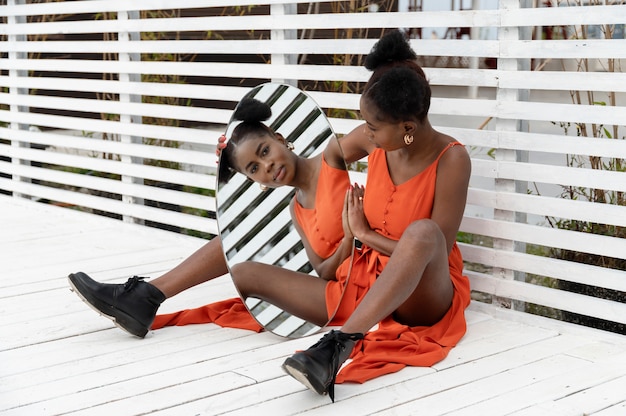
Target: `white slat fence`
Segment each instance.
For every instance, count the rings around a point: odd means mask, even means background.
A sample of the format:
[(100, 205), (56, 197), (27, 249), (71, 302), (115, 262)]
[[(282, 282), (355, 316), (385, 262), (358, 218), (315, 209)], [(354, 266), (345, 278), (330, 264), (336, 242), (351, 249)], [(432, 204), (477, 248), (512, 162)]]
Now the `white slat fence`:
[[(367, 53), (383, 29), (465, 28), (474, 37), (411, 40), (434, 89), (430, 120), (438, 128), (465, 143), (473, 158), (473, 176), (460, 242), (478, 301), (559, 318), (573, 313), (612, 322), (609, 329), (623, 333), (626, 323), (626, 210), (624, 206), (626, 145), (624, 127), (626, 116), (625, 32), (626, 10), (623, 0), (579, 5), (553, 1), (551, 7), (532, 7), (544, 2), (500, 0), (497, 9), (399, 12), (380, 1), (380, 12), (367, 12), (367, 8), (332, 14), (333, 7), (355, 2), (289, 1), (269, 0), (257, 6), (244, 1), (169, 0), (33, 2), (9, 0), (0, 7), (0, 192), (118, 217), (126, 221), (155, 224), (206, 237), (216, 234), (214, 146), (238, 101), (254, 86), (270, 81), (284, 81), (305, 89), (327, 111), (337, 135), (344, 134), (357, 125), (359, 93), (369, 75), (357, 57)], [(606, 203), (591, 202), (580, 195), (563, 198), (564, 187), (606, 190)], [(578, 136), (576, 124), (599, 127), (603, 138)], [(592, 264), (563, 259), (553, 255), (557, 251), (599, 260)], [(568, 230), (566, 221), (598, 226), (596, 232)], [(564, 37), (541, 38), (542, 34), (559, 33), (560, 28), (569, 28)], [(593, 290), (576, 294), (571, 284), (591, 286)], [(598, 36), (601, 27), (615, 30), (611, 39)], [(569, 91), (579, 91), (584, 100), (574, 104)], [(590, 163), (615, 163), (607, 169), (593, 169)], [(572, 37), (574, 28), (587, 31), (585, 37)], [(586, 163), (567, 163), (573, 154)], [(590, 64), (584, 71), (576, 64), (581, 60)], [(496, 36), (479, 35), (493, 30)]]

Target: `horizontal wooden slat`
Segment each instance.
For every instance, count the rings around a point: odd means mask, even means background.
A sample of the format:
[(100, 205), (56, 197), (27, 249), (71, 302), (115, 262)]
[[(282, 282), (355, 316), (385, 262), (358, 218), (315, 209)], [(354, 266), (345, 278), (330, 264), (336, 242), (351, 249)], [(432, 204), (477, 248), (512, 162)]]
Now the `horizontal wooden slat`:
[(374, 20), (371, 14), (365, 13), (298, 14), (247, 16), (217, 16), (174, 18), (161, 18), (118, 20), (98, 20), (86, 27), (79, 21), (48, 22), (11, 25), (0, 30), (0, 34), (53, 34), (131, 32), (206, 31), (208, 27), (213, 31), (254, 30), (254, 31), (269, 30), (359, 28), (437, 27), (488, 27), (498, 25), (499, 13), (494, 10), (455, 12), (443, 11), (393, 12), (379, 13)]
[[(308, 54), (347, 53), (351, 51), (367, 55), (375, 41), (362, 39), (339, 40), (313, 39), (309, 40), (192, 40), (176, 41), (172, 40), (150, 41), (146, 40), (122, 42), (104, 41), (49, 41), (9, 42), (4, 45), (8, 52), (71, 53), (75, 54), (112, 53), (153, 53), (196, 54), (200, 52), (215, 54), (271, 54), (276, 53), (299, 54)], [(470, 44), (465, 41), (439, 40), (424, 40), (419, 44), (421, 56), (435, 55), (440, 56), (495, 56), (493, 41), (474, 41)], [(446, 49), (440, 49), (446, 41)]]
[(80, 156), (72, 154), (47, 152), (17, 146), (11, 147), (2, 144), (2, 154), (6, 157), (63, 166), (67, 166), (90, 170), (153, 180), (157, 181), (208, 189), (215, 189), (216, 180), (214, 175), (210, 175), (149, 165), (137, 164), (131, 164), (120, 161)]
[[(123, 123), (114, 121), (91, 119), (85, 119), (77, 117), (60, 116), (31, 113), (19, 113), (0, 110), (0, 120), (28, 125), (51, 127), (57, 129), (63, 129), (89, 132), (104, 132), (124, 135), (193, 143), (204, 144), (215, 141), (207, 138), (207, 132), (200, 129), (142, 124)], [(214, 166), (215, 158), (209, 158), (207, 164)], [(224, 111), (224, 116), (229, 112)], [(227, 120), (222, 123), (226, 124)]]
[(461, 226), (461, 231), (479, 235), (488, 236), (500, 239), (530, 243), (542, 246), (551, 247), (618, 258), (622, 258), (626, 252), (626, 240), (613, 237), (560, 229), (554, 229), (541, 226), (469, 217), (464, 217)]
[(0, 188), (14, 192), (77, 206), (90, 208), (132, 217), (204, 232), (216, 235), (218, 234), (216, 221), (212, 219), (135, 204), (130, 204), (120, 201), (74, 192), (42, 186), (0, 178)]
[(27, 95), (12, 95), (0, 92), (0, 104), (15, 105), (53, 109), (62, 108), (69, 111), (115, 114), (138, 115), (140, 116), (200, 122), (223, 119), (231, 114), (231, 111), (218, 109), (176, 105), (127, 102), (112, 100), (106, 100)]
[(582, 40), (555, 40), (521, 41), (501, 41), (500, 58), (548, 58), (552, 59), (557, 58), (568, 58), (572, 59), (579, 58), (609, 58), (622, 59), (626, 58), (626, 39), (584, 39)]
[[(81, 156), (77, 156), (67, 152), (47, 152), (23, 147), (11, 146), (0, 144), (4, 156), (36, 161), (68, 166), (76, 166), (71, 163), (79, 163), (81, 159), (89, 162), (82, 162), (88, 164), (93, 163), (92, 168), (97, 170), (96, 166), (106, 166), (104, 165), (98, 165), (99, 161), (104, 161), (101, 158), (89, 157), (89, 155)], [(201, 166), (215, 166), (216, 158), (215, 154), (207, 154), (203, 152), (199, 152), (172, 148), (161, 148), (153, 153), (153, 157), (166, 156), (163, 160), (185, 163), (195, 163)], [(124, 151), (124, 143), (120, 148)], [(145, 154), (150, 155), (149, 149)], [(84, 139), (89, 142), (92, 139)]]
[(251, 88), (245, 87), (235, 87), (215, 85), (204, 85), (184, 83), (180, 84), (175, 84), (155, 82), (124, 82), (109, 80), (51, 77), (18, 77), (0, 76), (0, 85), (15, 88), (24, 88), (66, 91), (95, 92), (104, 92), (118, 94), (125, 94), (149, 96), (207, 99), (238, 102)]
[(493, 178), (506, 179), (572, 186), (576, 186), (626, 192), (626, 183), (623, 172), (585, 168), (581, 168), (545, 165), (536, 163), (520, 163), (514, 162), (474, 159), (472, 162), (473, 174)]
[[(36, 3), (23, 5), (9, 6), (0, 9), (0, 16), (24, 16), (48, 14), (81, 13), (94, 13), (110, 11), (158, 10), (168, 9), (172, 8), (171, 0), (134, 0), (132, 5), (124, 0), (88, 0), (86, 1), (74, 1), (70, 3), (64, 2)], [(239, 6), (250, 5), (249, 0), (233, 0), (229, 1), (221, 0), (178, 0), (176, 6), (182, 8), (193, 8), (216, 7)], [(264, 4), (283, 4), (285, 0), (264, 0)], [(309, 1), (299, 0), (294, 0), (289, 3), (309, 3)], [(325, 0), (315, 0), (310, 3), (317, 3), (322, 2)]]
[(524, 8), (503, 10), (501, 17), (500, 25), (507, 27), (514, 26), (549, 26), (572, 25), (600, 25), (623, 24), (626, 11), (626, 6), (618, 4), (616, 5), (609, 5), (577, 6), (574, 2), (566, 3), (560, 2), (559, 7)]
[(563, 260), (517, 252), (498, 250), (493, 248), (463, 243), (459, 243), (465, 261), (471, 263), (478, 263), (495, 268), (500, 268), (517, 271), (529, 274), (615, 290), (626, 292), (626, 281), (623, 270), (583, 264), (578, 264)]
[[(591, 14), (589, 7), (566, 7), (533, 9), (450, 11), (393, 12), (379, 14), (378, 19), (373, 19), (366, 13), (348, 13), (317, 15), (313, 14), (258, 16), (211, 16), (207, 17), (130, 20), (123, 25), (115, 20), (97, 21), (86, 30), (93, 32), (142, 31), (183, 31), (204, 30), (208, 27), (215, 31), (242, 30), (298, 29), (302, 28), (313, 29), (399, 27), (487, 27), (501, 25), (506, 27), (515, 26), (555, 26), (569, 24), (623, 24), (623, 6), (594, 6)], [(14, 25), (14, 29), (6, 30), (5, 34), (88, 33), (76, 22), (48, 22)], [(63, 6), (49, 7), (48, 13), (77, 13), (81, 9), (97, 12), (126, 10), (126, 6), (113, 2), (98, 2), (90, 7), (82, 2), (74, 2), (78, 6), (65, 12)], [(10, 15), (10, 13), (34, 13), (31, 6), (28, 10), (14, 11), (19, 7), (6, 7), (0, 15)], [(154, 4), (150, 4), (137, 10), (157, 10)], [(222, 6), (234, 6), (239, 2), (233, 2)], [(203, 7), (217, 7), (209, 6), (210, 2), (204, 2)], [(167, 5), (163, 4), (163, 9), (168, 9)]]
[(0, 172), (9, 175), (14, 175), (40, 181), (51, 182), (77, 188), (93, 189), (99, 192), (106, 192), (157, 201), (183, 207), (193, 207), (215, 213), (215, 198), (181, 191), (170, 190), (154, 186), (145, 186), (141, 184), (136, 184), (89, 175), (85, 175), (50, 169), (34, 167), (0, 161)]
[(498, 131), (464, 129), (449, 126), (439, 127), (468, 146), (479, 146), (491, 149), (509, 149), (560, 154), (587, 155), (611, 158), (626, 158), (626, 140), (605, 140), (589, 137), (566, 136), (562, 134), (552, 134), (532, 132)]
[(522, 101), (515, 102), (499, 102), (498, 116), (505, 119), (535, 120), (553, 122), (564, 122), (566, 121), (584, 123), (594, 123), (604, 125), (620, 125), (623, 119), (624, 106), (600, 105), (570, 104), (552, 103), (546, 103)]
[(549, 288), (511, 280), (498, 279), (487, 275), (467, 272), (472, 286), (475, 290), (506, 298), (514, 299), (589, 316), (620, 323), (626, 323), (626, 304)]
[[(39, 145), (52, 146), (51, 151), (72, 153), (71, 149), (81, 149), (81, 150), (139, 157), (150, 159), (163, 160), (185, 164), (194, 164), (206, 167), (215, 167), (214, 163), (217, 158), (214, 152), (217, 139), (223, 131), (216, 129), (207, 130), (207, 141), (205, 145), (208, 151), (194, 150), (188, 150), (184, 148), (153, 146), (137, 143), (129, 143), (113, 140), (103, 140), (88, 136), (86, 131), (85, 136), (75, 136), (71, 134), (63, 134), (57, 130), (56, 132), (46, 132), (11, 129), (4, 127), (0, 127), (0, 138), (8, 140), (25, 142)], [(15, 157), (23, 157), (18, 155)]]
[[(522, 102), (500, 103), (490, 100), (481, 100), (477, 102), (471, 99), (451, 98), (433, 98), (431, 104), (431, 114), (445, 114), (451, 116), (472, 116), (491, 117), (498, 115), (503, 118), (531, 120), (555, 121), (572, 121), (586, 123), (595, 123), (605, 125), (618, 125), (623, 117), (623, 108), (615, 106), (585, 105), (550, 103)], [(42, 108), (64, 108), (69, 110), (111, 114), (127, 114), (192, 121), (223, 123), (231, 113), (227, 110), (212, 109), (184, 106), (177, 106), (161, 104), (148, 104), (103, 100), (4, 94), (0, 93), (0, 103), (28, 106), (36, 106)]]
[(256, 78), (261, 80), (278, 79), (294, 79), (309, 80), (366, 81), (371, 74), (363, 67), (338, 66), (294, 65), (279, 65), (211, 62), (145, 62), (104, 61), (86, 60), (28, 59), (14, 60), (0, 59), (0, 69), (11, 70), (24, 70), (74, 72), (79, 68), (80, 72), (95, 73), (162, 74), (207, 77), (223, 77), (245, 79), (251, 78), (251, 73)]
[(614, 225), (626, 228), (626, 219), (623, 206), (608, 204), (601, 204), (580, 200), (574, 200), (526, 194), (485, 190), (471, 187), (468, 193), (467, 203), (471, 205), (545, 216), (563, 218), (588, 222)]
[(560, 91), (577, 90), (584, 86), (585, 90), (592, 91), (626, 92), (626, 73), (622, 72), (610, 72), (592, 71), (594, 76), (590, 76), (588, 72), (582, 71), (578, 72), (566, 71), (508, 71), (500, 70), (496, 72), (498, 79), (498, 87), (503, 88), (538, 90), (555, 90)]
[[(317, 39), (307, 40), (235, 40), (177, 41), (93, 42), (84, 45), (80, 42), (29, 42), (25, 45), (11, 42), (7, 44), (9, 51), (31, 52), (82, 53), (106, 52), (111, 53), (176, 53), (191, 54), (201, 52), (215, 54), (296, 54), (368, 54), (376, 39), (339, 39), (335, 40)], [(474, 40), (421, 40), (419, 44), (420, 56), (448, 56), (518, 58), (535, 58), (566, 59), (587, 58), (591, 59), (610, 58), (626, 59), (626, 40), (587, 39), (583, 40), (529, 41), (506, 41)]]

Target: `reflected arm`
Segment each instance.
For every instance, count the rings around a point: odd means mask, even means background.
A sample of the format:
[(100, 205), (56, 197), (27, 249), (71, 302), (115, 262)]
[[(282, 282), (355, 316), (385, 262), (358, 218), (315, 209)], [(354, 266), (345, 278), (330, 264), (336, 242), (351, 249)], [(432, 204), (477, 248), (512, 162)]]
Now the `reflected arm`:
[(295, 201), (293, 199), (290, 204), (290, 212), (293, 220), (293, 224), (301, 238), (304, 247), (309, 261), (317, 273), (319, 277), (325, 280), (335, 280), (335, 274), (337, 269), (342, 262), (351, 255), (353, 247), (353, 239), (344, 237), (336, 250), (330, 257), (325, 259), (319, 256), (313, 249), (300, 225), (296, 219), (294, 208)]
[(365, 125), (361, 124), (345, 135), (338, 140), (340, 149), (346, 163), (349, 164), (357, 161), (366, 157), (373, 151), (375, 147), (369, 140), (365, 132)]

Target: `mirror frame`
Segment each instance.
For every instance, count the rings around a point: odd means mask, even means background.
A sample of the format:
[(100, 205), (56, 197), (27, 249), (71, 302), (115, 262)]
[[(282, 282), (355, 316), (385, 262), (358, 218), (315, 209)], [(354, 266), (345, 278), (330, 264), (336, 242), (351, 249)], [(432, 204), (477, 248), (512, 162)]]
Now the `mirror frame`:
[[(309, 262), (300, 237), (294, 227), (289, 210), (289, 204), (295, 193), (295, 189), (287, 185), (262, 191), (258, 185), (241, 174), (237, 173), (228, 178), (226, 184), (219, 180), (216, 193), (217, 223), (227, 266), (232, 277), (232, 265), (245, 261), (256, 261), (314, 275), (315, 271)], [(294, 152), (303, 157), (312, 157), (323, 151), (330, 140), (337, 140), (330, 124), (322, 110), (311, 97), (298, 88), (286, 84), (274, 83), (265, 83), (254, 88), (242, 98), (254, 98), (270, 105), (273, 115), (264, 123), (294, 144)], [(319, 331), (322, 327), (295, 316), (268, 302), (252, 297), (245, 299), (240, 295), (249, 312), (264, 329), (283, 337), (294, 338), (310, 335)], [(224, 134), (229, 138), (239, 121), (231, 118)]]

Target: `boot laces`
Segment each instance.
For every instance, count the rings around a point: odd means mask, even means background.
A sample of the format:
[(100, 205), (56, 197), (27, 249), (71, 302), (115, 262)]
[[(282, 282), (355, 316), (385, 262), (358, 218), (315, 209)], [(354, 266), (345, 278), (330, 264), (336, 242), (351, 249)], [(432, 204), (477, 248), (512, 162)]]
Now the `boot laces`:
[(144, 281), (145, 277), (134, 276), (130, 278), (129, 278), (125, 284), (124, 282), (124, 286), (123, 291), (125, 292), (129, 292), (135, 288), (139, 282)]
[(334, 387), (340, 363), (339, 360), (340, 355), (346, 348), (347, 341), (355, 341), (363, 339), (364, 335), (360, 333), (345, 333), (335, 330), (333, 330), (328, 333), (311, 348), (316, 347), (324, 348), (326, 345), (331, 344), (333, 348), (333, 354), (331, 360), (332, 370), (330, 383), (328, 387), (328, 393), (333, 403), (334, 401)]

